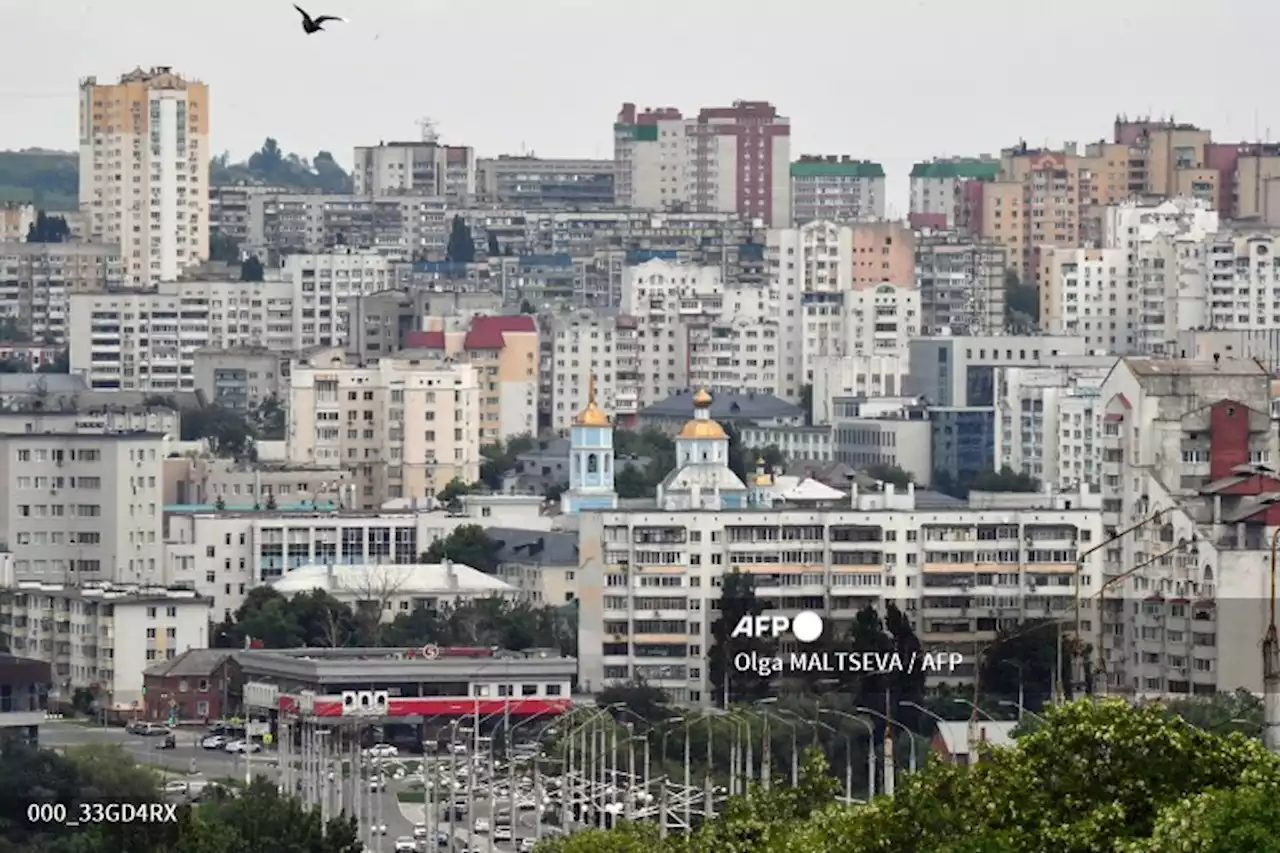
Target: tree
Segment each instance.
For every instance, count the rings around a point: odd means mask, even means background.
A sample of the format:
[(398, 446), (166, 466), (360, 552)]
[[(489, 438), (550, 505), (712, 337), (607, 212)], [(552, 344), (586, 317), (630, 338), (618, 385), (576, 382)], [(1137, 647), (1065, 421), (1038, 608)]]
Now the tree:
[(55, 215), (47, 215), (44, 211), (40, 211), (35, 221), (29, 227), (26, 237), (28, 243), (62, 243), (70, 241), (71, 234), (70, 229), (64, 217)]
[(753, 791), (733, 799), (686, 837), (662, 838), (656, 830), (625, 824), (609, 832), (586, 832), (548, 841), (538, 853), (740, 853), (824, 853), (829, 850), (862, 853), (1132, 853), (1276, 853), (1280, 810), (1280, 758), (1239, 734), (1225, 736), (1201, 731), (1169, 717), (1161, 706), (1133, 707), (1124, 701), (1080, 701), (1047, 710), (1045, 723), (1009, 748), (979, 747), (981, 760), (971, 768), (932, 760), (923, 770), (899, 780), (894, 798), (879, 797), (865, 806), (834, 802), (835, 784), (818, 755), (807, 755), (800, 785)]
[(676, 714), (669, 706), (670, 697), (660, 688), (648, 684), (638, 679), (630, 682), (613, 685), (596, 694), (597, 706), (611, 708), (615, 719), (624, 723), (628, 721), (639, 724), (658, 724)]
[(78, 209), (79, 179), (79, 154), (38, 149), (0, 152), (0, 200), (34, 204), (39, 210), (74, 211)]
[(776, 644), (764, 638), (731, 637), (734, 629), (744, 617), (755, 617), (765, 614), (764, 604), (756, 596), (754, 576), (735, 569), (721, 577), (721, 593), (718, 603), (719, 617), (713, 622), (711, 630), (712, 643), (708, 656), (710, 677), (715, 695), (713, 701), (724, 705), (740, 701), (753, 701), (771, 696), (772, 688), (769, 678), (750, 671), (742, 672), (735, 664), (735, 656), (741, 654), (769, 655), (774, 652)]
[(728, 468), (745, 484), (748, 480), (747, 460), (739, 431), (735, 424), (728, 422), (721, 424), (728, 438)]
[(285, 154), (275, 138), (267, 138), (259, 151), (253, 153), (247, 162), (233, 163), (226, 152), (214, 157), (210, 164), (210, 183), (215, 186), (244, 184), (277, 186), (289, 190), (305, 190), (336, 194), (347, 194), (353, 191), (353, 180), (337, 163), (330, 152), (320, 150), (311, 162), (295, 154)]
[(461, 508), (460, 498), (473, 490), (473, 486), (467, 484), (455, 477), (442, 489), (436, 494), (436, 500), (441, 504), (455, 511)]
[(537, 313), (536, 307), (527, 299), (522, 299), (520, 307), (520, 314), (533, 315)]
[[(887, 602), (883, 618), (874, 606), (868, 605), (857, 613), (848, 631), (843, 648), (855, 651), (897, 655), (898, 659), (906, 661), (918, 658), (922, 647), (907, 616), (892, 602)], [(886, 714), (903, 715), (902, 702), (919, 702), (924, 694), (925, 673), (905, 670), (884, 673), (863, 675), (845, 679), (846, 688), (855, 690), (856, 701), (851, 704), (880, 709)]]
[(501, 256), (502, 252), (497, 233), (493, 231), (487, 231), (487, 252), (490, 257), (496, 257)]
[(655, 492), (654, 483), (634, 465), (627, 463), (615, 470), (614, 485), (615, 491), (620, 498), (629, 499), (652, 497)]
[(222, 233), (216, 228), (209, 231), (209, 260), (228, 263), (241, 263), (241, 258), (239, 244), (234, 238)]
[(1004, 466), (999, 472), (991, 471), (984, 471), (973, 474), (964, 471), (960, 478), (953, 477), (948, 471), (935, 470), (933, 478), (933, 487), (936, 491), (966, 500), (971, 491), (1026, 493), (1037, 492), (1042, 488), (1040, 482), (1028, 474), (1013, 471), (1009, 466)]
[(240, 273), (241, 281), (246, 282), (259, 282), (264, 281), (265, 271), (262, 263), (256, 254), (248, 257), (242, 264)]
[(262, 400), (253, 411), (252, 415), (256, 432), (261, 439), (278, 441), (286, 439), (287, 429), (287, 411), (277, 396), (273, 394)]
[(801, 388), (799, 406), (803, 409), (806, 426), (812, 426), (814, 421), (813, 412), (813, 393), (814, 389), (812, 383), (806, 383)]
[(475, 259), (475, 245), (470, 228), (461, 215), (455, 215), (452, 221), (451, 230), (446, 249), (446, 260), (451, 263), (468, 264), (473, 263)]
[(63, 349), (52, 361), (41, 365), (36, 372), (43, 374), (69, 374), (69, 349)]
[(1013, 700), (1022, 699), (1026, 708), (1034, 712), (1052, 698), (1055, 667), (1062, 661), (1061, 683), (1066, 697), (1071, 699), (1071, 637), (1061, 636), (1064, 647), (1060, 657), (1056, 646), (1061, 633), (1058, 629), (1059, 621), (1049, 619), (1033, 619), (999, 630), (995, 640), (982, 657), (980, 669), (980, 683), (983, 695)]
[(228, 853), (275, 850), (311, 853), (362, 853), (364, 846), (359, 839), (357, 826), (353, 816), (339, 816), (324, 822), (320, 810), (305, 807), (298, 798), (280, 794), (275, 783), (259, 775), (239, 796), (218, 797), (201, 806), (190, 828), (184, 834), (174, 853)]
[(464, 565), (492, 575), (497, 569), (497, 553), (501, 545), (490, 538), (488, 534), (482, 526), (473, 524), (464, 524), (455, 528), (445, 537), (434, 541), (422, 556), (422, 561), (426, 563), (440, 563), (447, 559), (456, 564)]
[[(212, 453), (216, 456), (244, 459), (252, 457), (254, 433), (249, 419), (238, 413), (217, 405), (182, 409), (180, 434), (183, 441), (206, 440)], [(168, 401), (173, 409), (179, 408)]]
[(895, 465), (878, 464), (864, 468), (864, 473), (877, 480), (891, 484), (900, 489), (904, 489), (913, 482), (913, 475), (899, 467)]
[(1015, 270), (1008, 270), (1005, 274), (1005, 315), (1006, 325), (1009, 331), (1016, 334), (1029, 334), (1038, 331), (1039, 313), (1039, 292), (1035, 284), (1022, 284)]
[(480, 469), (480, 480), (487, 487), (495, 491), (501, 489), (505, 475), (516, 467), (519, 456), (532, 450), (537, 447), (537, 441), (528, 434), (514, 437), (505, 443), (501, 440), (481, 448), (482, 461)]

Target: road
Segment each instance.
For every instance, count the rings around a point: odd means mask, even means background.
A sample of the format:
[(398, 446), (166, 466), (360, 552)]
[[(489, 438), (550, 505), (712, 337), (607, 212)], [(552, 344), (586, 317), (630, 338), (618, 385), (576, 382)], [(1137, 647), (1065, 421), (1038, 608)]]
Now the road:
[[(200, 732), (176, 732), (177, 747), (169, 750), (156, 749), (162, 738), (134, 736), (117, 727), (97, 727), (68, 722), (48, 721), (40, 727), (41, 746), (57, 749), (94, 744), (115, 744), (121, 747), (139, 763), (159, 768), (164, 775), (195, 780), (211, 780), (225, 777), (244, 778), (247, 772), (279, 781), (280, 773), (272, 753), (254, 755), (247, 758), (217, 750), (206, 750), (199, 747)], [(396, 794), (414, 789), (412, 777), (397, 779), (389, 773), (385, 792), (366, 794), (367, 808), (388, 827), (385, 837), (369, 834), (367, 844), (374, 853), (392, 853), (396, 837), (412, 836), (414, 824), (424, 823), (422, 804), (400, 803)], [(475, 794), (470, 815), (452, 824), (455, 852), (469, 848), (475, 853), (514, 853), (519, 839), (537, 836), (534, 812), (516, 812), (515, 839), (511, 842), (493, 842), (488, 834), (470, 832), (477, 817), (488, 818), (491, 827), (496, 809), (486, 788)], [(385, 770), (392, 771), (398, 766), (413, 770), (421, 766), (420, 759), (383, 762)], [(442, 804), (436, 803), (437, 814), (430, 823), (433, 830), (450, 827)], [(506, 806), (508, 801), (504, 797), (497, 806)], [(440, 849), (432, 844), (427, 847), (432, 851)]]

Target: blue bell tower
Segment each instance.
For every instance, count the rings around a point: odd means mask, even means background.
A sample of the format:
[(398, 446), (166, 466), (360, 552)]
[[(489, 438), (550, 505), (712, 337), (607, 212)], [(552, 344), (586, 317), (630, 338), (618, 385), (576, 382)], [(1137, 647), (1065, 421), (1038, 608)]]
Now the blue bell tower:
[(613, 424), (596, 402), (594, 375), (588, 384), (588, 404), (577, 416), (571, 428), (570, 445), (570, 474), (569, 489), (562, 494), (562, 511), (567, 514), (576, 514), (584, 510), (616, 509), (617, 497), (614, 487), (614, 469)]

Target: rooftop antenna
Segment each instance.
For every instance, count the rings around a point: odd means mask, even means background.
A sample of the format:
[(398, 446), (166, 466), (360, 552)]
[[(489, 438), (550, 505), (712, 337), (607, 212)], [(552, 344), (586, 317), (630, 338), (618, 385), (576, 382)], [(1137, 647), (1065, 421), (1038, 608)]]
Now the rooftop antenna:
[(438, 142), (439, 138), (436, 124), (430, 117), (422, 117), (417, 123), (420, 133), (421, 142), (434, 144)]

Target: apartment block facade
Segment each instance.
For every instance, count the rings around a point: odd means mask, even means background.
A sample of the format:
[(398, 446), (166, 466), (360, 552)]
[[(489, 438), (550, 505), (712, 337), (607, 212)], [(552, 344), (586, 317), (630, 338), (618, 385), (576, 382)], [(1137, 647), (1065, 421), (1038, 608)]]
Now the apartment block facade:
[(417, 141), (380, 143), (376, 146), (357, 146), (354, 151), (353, 181), (355, 195), (382, 196), (415, 195), (445, 199), (454, 204), (465, 204), (475, 198), (478, 189), (475, 151), (467, 146), (444, 145), (433, 137)]
[[(955, 650), (966, 656), (966, 667), (946, 676), (950, 683), (972, 677), (972, 650), (992, 642), (999, 627), (1032, 618), (1066, 618), (1075, 599), (1077, 558), (1103, 538), (1100, 510), (1087, 494), (1018, 496), (1026, 500), (1002, 507), (1001, 496), (985, 496), (996, 503), (985, 509), (931, 507), (910, 488), (903, 494), (889, 486), (875, 494), (853, 492), (846, 507), (721, 512), (636, 510), (584, 514), (580, 534), (579, 609), (580, 682), (589, 691), (640, 677), (680, 701), (706, 705), (714, 700), (706, 661), (722, 576), (735, 570), (752, 574), (767, 611), (793, 614), (812, 608), (839, 625), (851, 622), (861, 608), (893, 602), (912, 618), (926, 649)], [(1089, 556), (1078, 576), (1083, 589), (1097, 589), (1101, 563)]]
[(779, 228), (791, 224), (789, 172), (790, 162), (790, 123), (768, 102), (737, 101), (729, 107), (704, 107), (697, 116), (687, 118), (671, 107), (638, 109), (634, 103), (623, 104), (614, 124), (615, 189), (619, 206), (654, 210), (731, 211)]
[(290, 375), (288, 457), (292, 463), (326, 466), (345, 465), (352, 471), (355, 508), (375, 509), (388, 499), (433, 496), (455, 479), (468, 484), (479, 479), (481, 436), (480, 378), (472, 365), (438, 365), (413, 356), (387, 357), (371, 362), (355, 361), (336, 348), (312, 351), (293, 364)]
[(0, 317), (12, 321), (18, 330), (34, 341), (65, 346), (68, 340), (70, 296), (75, 293), (97, 293), (121, 287), (125, 280), (119, 247), (99, 244), (0, 242)]
[(799, 226), (815, 220), (840, 221), (876, 220), (885, 218), (885, 170), (880, 164), (851, 158), (847, 156), (818, 156), (802, 155), (790, 168), (793, 224)]
[(186, 269), (207, 259), (209, 239), (209, 143), (210, 91), (205, 84), (184, 79), (170, 67), (138, 68), (122, 76), (117, 84), (99, 84), (94, 76), (83, 79), (80, 88), (80, 208), (89, 241), (120, 247), (126, 283), (143, 286), (175, 279)]

